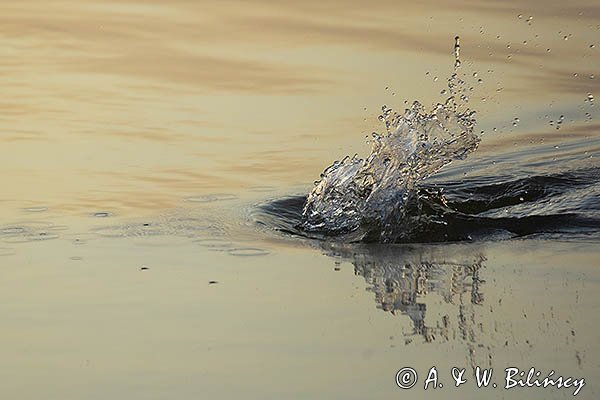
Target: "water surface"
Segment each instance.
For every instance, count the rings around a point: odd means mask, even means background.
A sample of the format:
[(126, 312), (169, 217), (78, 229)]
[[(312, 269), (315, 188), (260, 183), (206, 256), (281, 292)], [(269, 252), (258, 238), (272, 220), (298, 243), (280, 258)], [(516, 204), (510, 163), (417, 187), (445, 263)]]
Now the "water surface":
[[(410, 365), (421, 373), (435, 364), (439, 369), (518, 366), (587, 379), (579, 398), (596, 399), (600, 374), (598, 236), (600, 150), (598, 116), (598, 6), (590, 1), (491, 2), (464, 0), (456, 2), (239, 1), (199, 2), (24, 1), (2, 3), (0, 77), (0, 165), (3, 187), (0, 195), (1, 398), (122, 399), (191, 398), (374, 399), (407, 396), (439, 398), (572, 398), (572, 391), (561, 389), (453, 389), (401, 391), (393, 380), (398, 369)], [(468, 108), (476, 110), (478, 147), (466, 160), (456, 160), (418, 183), (420, 220), (409, 240), (379, 244), (299, 229), (304, 202), (323, 169), (348, 155), (368, 156), (371, 132), (385, 130), (378, 118), (383, 104), (400, 112), (417, 100), (428, 110), (448, 97), (447, 79), (454, 71), (454, 36), (461, 36), (461, 76), (470, 86)]]

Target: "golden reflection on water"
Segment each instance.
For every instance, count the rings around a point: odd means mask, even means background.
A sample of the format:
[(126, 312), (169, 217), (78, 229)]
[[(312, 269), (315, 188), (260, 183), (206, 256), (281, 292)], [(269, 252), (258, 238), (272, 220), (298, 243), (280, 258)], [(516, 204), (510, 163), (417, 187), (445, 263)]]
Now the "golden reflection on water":
[[(440, 101), (453, 64), (453, 37), (460, 34), (463, 65), (483, 135), (479, 156), (528, 146), (598, 139), (597, 107), (584, 100), (599, 91), (599, 6), (591, 1), (350, 1), (334, 0), (274, 1), (3, 1), (0, 7), (0, 165), (4, 190), (0, 192), (0, 312), (5, 318), (0, 334), (3, 351), (1, 398), (265, 398), (265, 392), (275, 398), (384, 398), (403, 395), (393, 384), (393, 374), (408, 363), (417, 367), (486, 364), (491, 356), (497, 366), (534, 361), (542, 368), (563, 368), (562, 372), (598, 379), (597, 278), (597, 250), (574, 244), (504, 243), (478, 247), (404, 249), (312, 248), (280, 241), (258, 240), (255, 233), (239, 232), (243, 211), (233, 217), (208, 208), (203, 217), (159, 216), (176, 207), (185, 209), (217, 202), (225, 209), (245, 209), (234, 199), (246, 189), (260, 198), (307, 188), (327, 164), (348, 154), (366, 153), (365, 135), (382, 128), (377, 118), (382, 103), (400, 110), (415, 99), (427, 104)], [(448, 398), (480, 398), (478, 391), (445, 393)], [(546, 398), (556, 392), (528, 391), (528, 398)], [(559, 131), (549, 124), (562, 114), (567, 118)], [(119, 217), (147, 218), (133, 226)], [(593, 398), (598, 390), (585, 388), (583, 398)]]
[[(461, 34), (466, 71), (476, 71), (483, 83), (473, 80), (472, 106), (479, 111), (480, 126), (491, 135), (483, 139), (482, 152), (489, 143), (517, 135), (509, 123), (517, 114), (525, 126), (519, 131), (529, 133), (527, 125), (546, 130), (548, 122), (538, 115), (568, 113), (571, 120), (560, 133), (566, 136), (584, 122), (585, 96), (596, 91), (599, 80), (588, 78), (597, 71), (599, 46), (591, 48), (597, 38), (599, 9), (593, 2), (529, 2), (525, 8), (518, 2), (396, 2), (326, 1), (281, 2), (264, 0), (251, 2), (158, 2), (58, 1), (54, 2), (22, 1), (3, 5), (0, 22), (3, 43), (0, 76), (4, 96), (0, 104), (0, 161), (11, 201), (33, 200), (64, 209), (86, 208), (86, 199), (99, 202), (108, 197), (101, 193), (111, 190), (117, 208), (128, 209), (131, 195), (138, 198), (134, 206), (153, 209), (177, 205), (180, 198), (196, 193), (266, 183), (281, 185), (309, 183), (334, 158), (365, 151), (364, 134), (381, 128), (376, 118), (381, 103), (403, 109), (405, 100), (419, 99), (426, 104), (444, 99), (437, 93), (443, 88), (452, 66), (452, 37)], [(184, 177), (164, 171), (197, 171), (201, 174)]]

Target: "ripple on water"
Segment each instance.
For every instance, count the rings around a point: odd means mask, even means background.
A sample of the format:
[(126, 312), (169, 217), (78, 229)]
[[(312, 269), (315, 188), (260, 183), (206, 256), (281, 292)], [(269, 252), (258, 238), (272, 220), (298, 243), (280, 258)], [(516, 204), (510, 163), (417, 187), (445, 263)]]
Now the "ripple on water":
[(87, 244), (89, 240), (97, 239), (97, 235), (96, 235), (92, 233), (71, 233), (65, 235), (65, 238), (75, 245), (83, 245)]
[(207, 203), (225, 201), (234, 200), (239, 197), (233, 194), (224, 193), (219, 194), (210, 194), (206, 195), (189, 197), (184, 200), (188, 202), (201, 203)]
[(10, 248), (0, 248), (0, 257), (5, 256), (10, 256), (15, 254), (15, 250)]
[(93, 217), (98, 218), (104, 218), (111, 217), (112, 215), (112, 213), (108, 212), (96, 212), (92, 214)]
[(42, 206), (31, 206), (33, 207), (29, 207), (23, 208), (24, 211), (32, 213), (39, 213), (44, 212), (48, 210), (48, 207)]
[(197, 237), (215, 229), (212, 223), (204, 218), (194, 216), (174, 214), (162, 216), (148, 220), (126, 224), (102, 226), (93, 229), (94, 234), (98, 236), (112, 238), (144, 237), (165, 236), (173, 236), (193, 238)]
[(215, 238), (209, 238), (205, 239), (198, 239), (194, 240), (194, 242), (213, 251), (230, 251), (233, 247), (233, 243), (226, 240)]
[(64, 226), (56, 226), (50, 223), (41, 221), (28, 221), (26, 222), (20, 222), (9, 225), (0, 226), (0, 240), (6, 243), (23, 243), (41, 241), (51, 240), (59, 238), (59, 235), (54, 232), (68, 229)]
[(2, 240), (6, 243), (23, 243), (43, 241), (49, 240), (53, 240), (59, 238), (59, 235), (53, 233), (45, 232), (30, 232), (32, 233), (27, 233), (17, 236), (12, 236)]
[(264, 256), (270, 254), (270, 252), (264, 249), (249, 247), (237, 247), (239, 248), (234, 248), (227, 251), (228, 254), (234, 256), (244, 257), (259, 256)]
[(109, 238), (117, 238), (140, 237), (150, 237), (163, 235), (166, 233), (159, 228), (161, 227), (144, 224), (133, 224), (129, 225), (121, 225), (100, 227), (93, 230), (99, 236)]
[(253, 186), (249, 188), (248, 189), (249, 192), (266, 193), (275, 191), (275, 187), (271, 186)]

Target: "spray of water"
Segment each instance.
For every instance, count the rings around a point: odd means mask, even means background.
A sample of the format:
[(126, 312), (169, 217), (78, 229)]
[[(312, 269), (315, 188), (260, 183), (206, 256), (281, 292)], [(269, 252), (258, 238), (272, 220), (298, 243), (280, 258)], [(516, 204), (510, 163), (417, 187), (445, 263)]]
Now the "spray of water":
[(308, 232), (316, 232), (326, 235), (344, 235), (349, 240), (362, 240), (382, 242), (395, 242), (411, 236), (411, 232), (420, 224), (420, 214), (417, 189), (420, 182), (454, 160), (463, 159), (477, 148), (480, 138), (474, 133), (475, 113), (464, 106), (467, 101), (465, 83), (460, 77), (460, 43), (457, 35), (454, 47), (455, 64), (453, 73), (448, 80), (449, 98), (442, 104), (438, 104), (428, 113), (417, 100), (401, 115), (384, 105), (379, 119), (385, 124), (386, 130), (384, 134), (374, 133), (371, 153), (366, 159), (347, 157), (327, 167), (308, 196), (299, 228)]

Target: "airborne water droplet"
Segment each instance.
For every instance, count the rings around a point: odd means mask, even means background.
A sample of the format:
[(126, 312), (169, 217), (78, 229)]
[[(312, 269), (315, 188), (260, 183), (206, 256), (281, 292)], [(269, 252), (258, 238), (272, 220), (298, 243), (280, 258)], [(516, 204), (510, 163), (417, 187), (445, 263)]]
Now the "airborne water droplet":
[(588, 93), (587, 96), (586, 100), (587, 102), (588, 100), (593, 107), (594, 101), (594, 96), (590, 93)]

